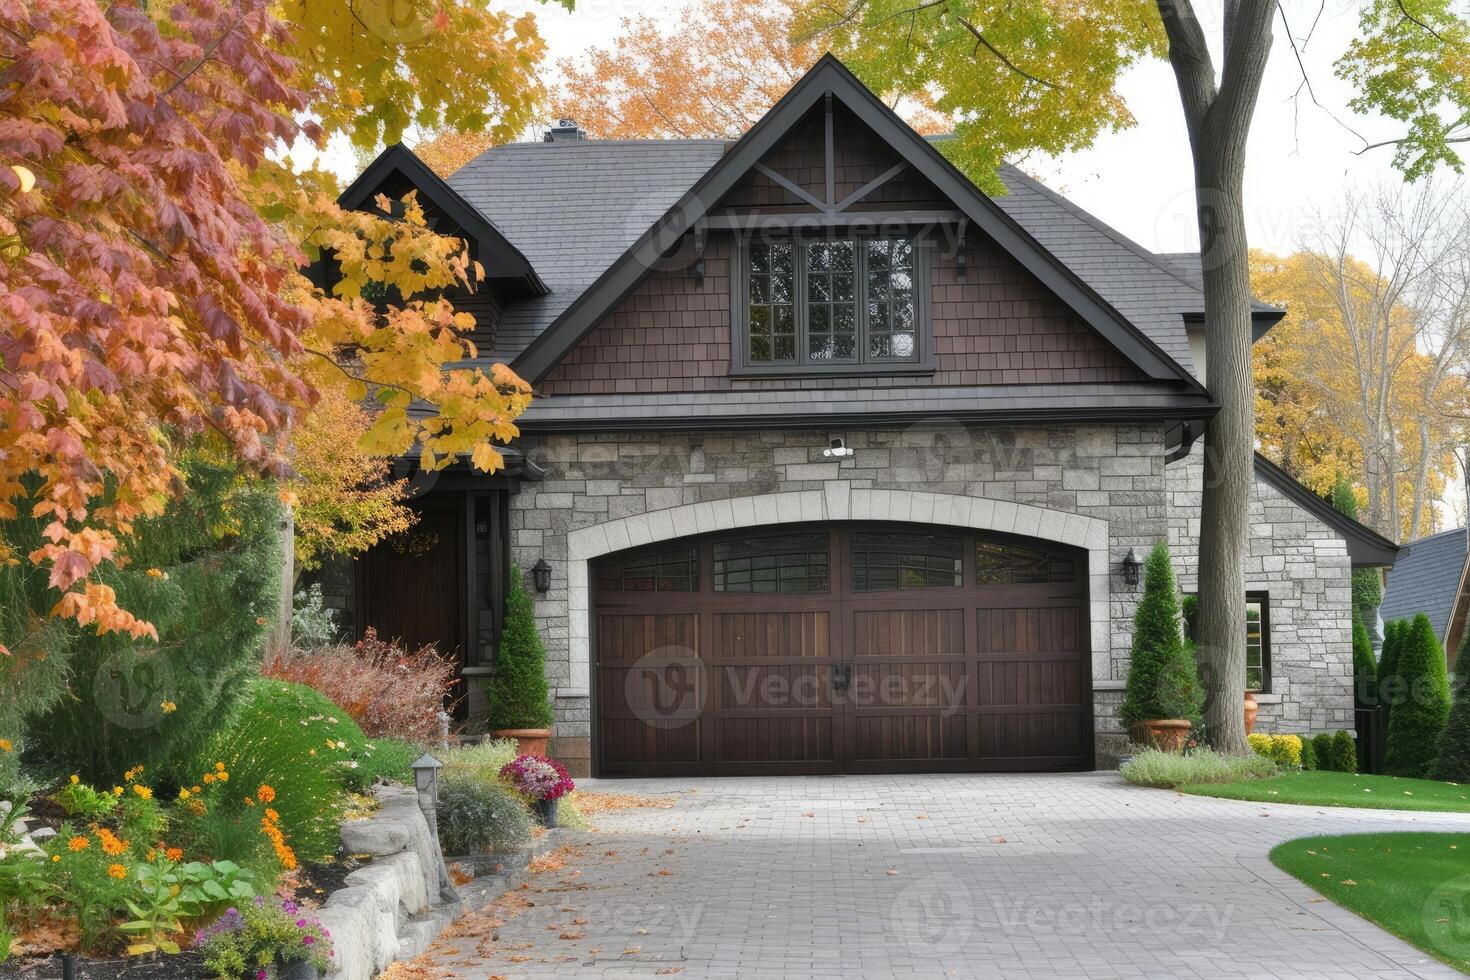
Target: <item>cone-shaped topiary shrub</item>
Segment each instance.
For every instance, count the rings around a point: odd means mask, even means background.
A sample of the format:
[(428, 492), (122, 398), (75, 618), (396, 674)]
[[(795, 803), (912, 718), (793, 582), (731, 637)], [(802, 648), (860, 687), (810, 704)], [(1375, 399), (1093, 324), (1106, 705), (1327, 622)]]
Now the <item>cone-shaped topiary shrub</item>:
[(1323, 732), (1311, 737), (1310, 741), (1313, 747), (1313, 752), (1318, 770), (1333, 771), (1335, 763), (1332, 734)]
[(1357, 754), (1356, 741), (1350, 732), (1346, 730), (1340, 730), (1332, 736), (1332, 770), (1351, 774), (1357, 772)]
[(1301, 744), (1300, 763), (1303, 770), (1316, 770), (1318, 766), (1314, 739), (1309, 736), (1301, 736)]
[(1470, 630), (1467, 630), (1457, 655), (1452, 687), (1452, 705), (1449, 717), (1437, 747), (1437, 756), (1431, 775), (1436, 779), (1462, 783), (1470, 780)]
[(1161, 541), (1151, 550), (1146, 563), (1143, 595), (1137, 608), (1128, 677), (1120, 717), (1126, 727), (1145, 720), (1182, 719), (1198, 721), (1201, 711), (1201, 690), (1195, 661), (1181, 635), (1179, 600), (1167, 545)]
[(1358, 615), (1354, 613), (1352, 634), (1353, 652), (1353, 667), (1355, 702), (1357, 707), (1371, 707), (1377, 704), (1377, 666), (1375, 662), (1368, 632)]
[(1377, 691), (1380, 703), (1390, 707), (1402, 691), (1402, 685), (1397, 670), (1399, 656), (1409, 625), (1408, 621), (1400, 619), (1388, 621), (1385, 625), (1384, 640), (1378, 663), (1377, 678)]
[(1388, 742), (1384, 765), (1386, 772), (1395, 776), (1426, 777), (1434, 761), (1440, 736), (1446, 725), (1450, 709), (1449, 690), (1444, 654), (1427, 616), (1421, 612), (1415, 618), (1407, 631), (1401, 634), (1395, 669), (1401, 689), (1394, 702), (1389, 719)]
[(553, 717), (545, 671), (545, 652), (535, 619), (533, 602), (525, 588), (521, 571), (512, 567), (506, 603), (505, 619), (497, 655), (494, 673), (485, 685), (488, 707), (488, 721), (491, 729), (541, 729), (550, 727)]

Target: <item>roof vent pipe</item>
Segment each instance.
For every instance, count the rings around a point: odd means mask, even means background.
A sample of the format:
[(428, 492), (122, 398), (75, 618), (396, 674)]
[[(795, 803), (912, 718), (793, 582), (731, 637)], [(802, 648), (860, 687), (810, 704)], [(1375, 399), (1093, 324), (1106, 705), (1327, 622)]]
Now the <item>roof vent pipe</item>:
[(555, 121), (547, 131), (543, 138), (544, 142), (579, 140), (586, 139), (586, 134), (577, 125), (573, 119), (563, 118)]

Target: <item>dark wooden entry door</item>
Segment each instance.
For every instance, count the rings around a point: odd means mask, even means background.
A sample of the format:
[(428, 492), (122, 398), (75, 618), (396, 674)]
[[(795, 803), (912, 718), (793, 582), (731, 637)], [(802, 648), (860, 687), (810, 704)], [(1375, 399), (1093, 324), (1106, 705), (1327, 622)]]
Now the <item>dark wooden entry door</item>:
[(1081, 769), (1091, 766), (1091, 701), (1084, 560), (1080, 554), (1033, 542), (922, 526), (815, 525), (684, 540), (603, 560), (596, 569), (595, 637), (598, 770), (604, 774), (809, 773)]
[(464, 575), (463, 514), (456, 500), (418, 508), (418, 521), (406, 531), (374, 547), (362, 558), (362, 626), (374, 628), (382, 639), (399, 640), (411, 650), (432, 642), (443, 657), (462, 664)]

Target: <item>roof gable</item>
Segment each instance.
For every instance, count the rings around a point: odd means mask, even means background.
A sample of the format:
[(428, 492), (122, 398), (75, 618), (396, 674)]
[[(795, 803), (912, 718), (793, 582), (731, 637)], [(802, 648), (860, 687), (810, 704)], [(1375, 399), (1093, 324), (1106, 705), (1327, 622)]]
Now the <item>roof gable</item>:
[[(512, 365), (524, 377), (536, 383), (649, 274), (650, 269), (752, 172), (772, 173), (761, 168), (766, 157), (797, 127), (820, 100), (829, 96), (848, 110), (956, 207), (962, 216), (987, 236), (1150, 379), (1178, 382), (1204, 395), (1194, 377), (1036, 240), (870, 92), (830, 53), (824, 57), (753, 127), (545, 329), (517, 357)], [(836, 200), (830, 187), (822, 199), (804, 188), (795, 195), (810, 204), (830, 205)]]
[(338, 204), (348, 210), (379, 211), (372, 201), (380, 193), (396, 201), (414, 190), (434, 230), (443, 234), (463, 235), (469, 238), (473, 257), (484, 267), (486, 280), (513, 285), (523, 294), (540, 295), (548, 291), (528, 259), (477, 209), (471, 205), (407, 148), (400, 144), (394, 144), (381, 153), (338, 198)]

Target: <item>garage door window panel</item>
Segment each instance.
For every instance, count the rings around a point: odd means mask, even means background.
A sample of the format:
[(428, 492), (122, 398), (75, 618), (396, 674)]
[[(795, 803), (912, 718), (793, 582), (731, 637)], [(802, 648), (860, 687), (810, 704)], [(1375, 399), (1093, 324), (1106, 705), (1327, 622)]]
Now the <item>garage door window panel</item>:
[(855, 532), (851, 537), (852, 565), (852, 587), (855, 592), (867, 592), (961, 586), (963, 582), (963, 544), (959, 537), (898, 532)]
[(619, 564), (604, 566), (597, 575), (599, 589), (624, 592), (698, 592), (700, 585), (698, 548), (684, 546), (679, 548), (630, 559)]
[(976, 545), (976, 581), (978, 585), (1005, 585), (1060, 584), (1076, 581), (1076, 562), (1072, 559), (1009, 544), (981, 541)]
[(712, 566), (715, 591), (729, 593), (771, 593), (786, 594), (825, 593), (830, 591), (829, 537), (825, 532), (755, 538), (714, 544)]

